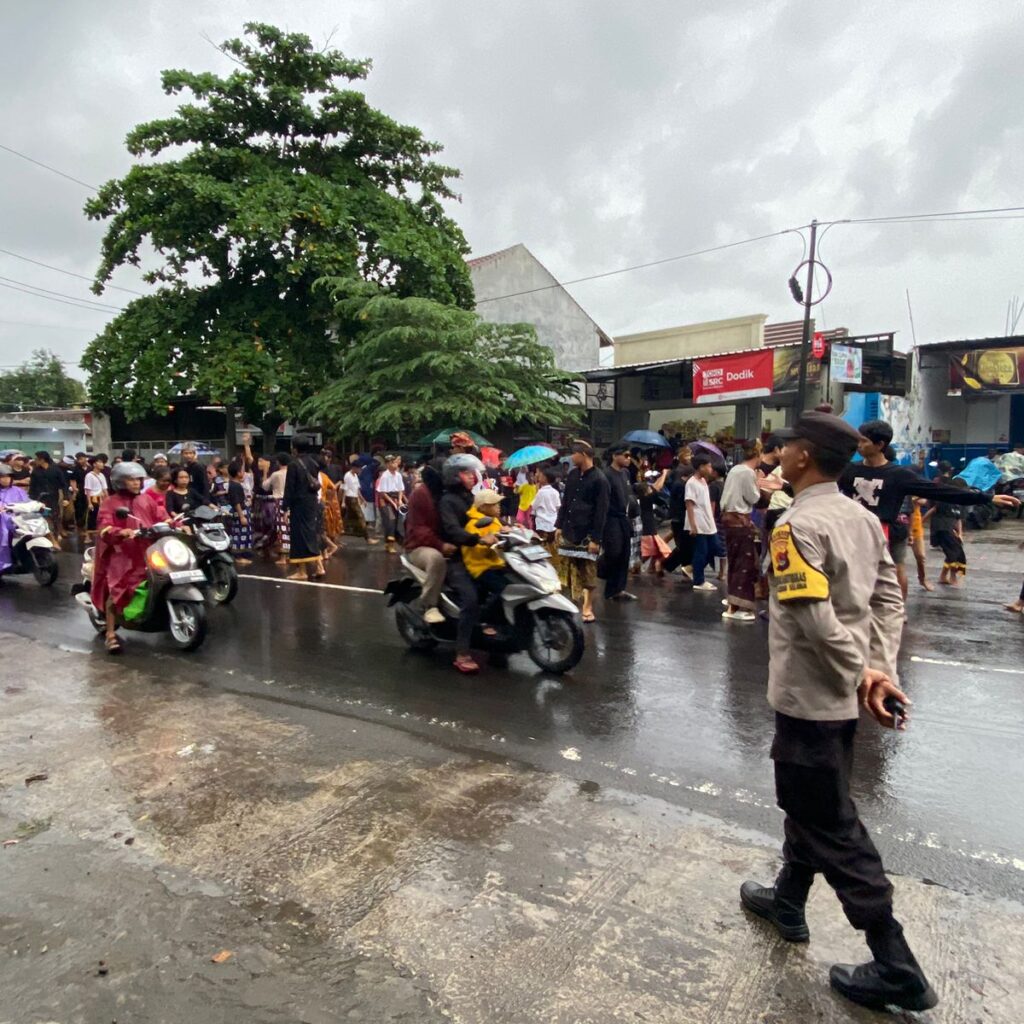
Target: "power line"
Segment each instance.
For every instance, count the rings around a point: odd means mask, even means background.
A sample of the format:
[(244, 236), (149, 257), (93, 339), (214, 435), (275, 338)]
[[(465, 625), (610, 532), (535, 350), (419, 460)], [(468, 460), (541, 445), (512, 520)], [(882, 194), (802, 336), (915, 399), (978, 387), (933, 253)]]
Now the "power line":
[[(64, 269), (6, 249), (0, 248), (0, 253), (10, 256), (40, 267), (61, 273), (85, 281), (92, 282), (94, 278)], [(143, 297), (146, 293), (132, 289), (113, 285), (104, 285), (109, 289), (121, 291)]]
[(0, 320), (0, 325), (8, 326), (27, 327), (68, 331), (73, 331), (82, 330), (82, 328), (76, 326), (53, 324), (47, 324), (35, 322), (26, 322), (18, 321)]
[(93, 305), (84, 305), (78, 300), (71, 301), (60, 298), (51, 297), (47, 295), (0, 281), (0, 287), (19, 292), (38, 298), (67, 305), (77, 309), (101, 313), (108, 313), (114, 311), (114, 308), (107, 309)]
[(13, 279), (0, 275), (0, 282), (6, 282), (49, 295), (57, 296), (92, 306), (100, 307), (110, 311), (123, 311), (123, 307), (119, 307), (109, 304), (56, 291), (36, 286), (30, 283)]
[(988, 208), (960, 211), (946, 211), (917, 214), (901, 214), (867, 218), (851, 218), (820, 222), (830, 224), (880, 223), (898, 221), (924, 221), (937, 218), (948, 218), (955, 220), (976, 215), (987, 214), (1024, 213), (1024, 206), (1016, 206), (1000, 208)]
[[(694, 257), (709, 254), (791, 233), (798, 234), (807, 246), (801, 231), (809, 225), (802, 225), (797, 228), (791, 228), (661, 259), (605, 272), (559, 282), (549, 285), (477, 300), (477, 305), (530, 294), (618, 275)], [(985, 208), (961, 211), (942, 211), (929, 213), (896, 215), (871, 218), (849, 218), (818, 222), (826, 227), (826, 231), (833, 226), (844, 224), (929, 223), (954, 222), (969, 220), (1001, 220), (1024, 219), (1024, 206), (997, 208)]]
[(689, 252), (640, 264), (560, 282), (518, 292), (477, 300), (477, 305), (506, 298), (516, 297), (605, 278), (725, 250), (793, 233), (799, 234), (799, 229), (791, 228)]
[(66, 173), (10, 147), (0, 143), (0, 149), (10, 153), (24, 160), (49, 171), (55, 174), (82, 186), (94, 192), (98, 191), (98, 187), (85, 182), (78, 178)]

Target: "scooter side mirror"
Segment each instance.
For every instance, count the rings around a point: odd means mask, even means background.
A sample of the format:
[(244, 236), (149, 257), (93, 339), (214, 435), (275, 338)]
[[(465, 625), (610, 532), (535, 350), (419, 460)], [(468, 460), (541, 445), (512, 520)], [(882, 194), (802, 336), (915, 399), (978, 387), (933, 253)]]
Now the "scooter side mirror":
[(130, 516), (130, 511), (126, 508), (122, 507), (115, 510), (115, 514), (116, 518), (123, 520), (127, 520)]

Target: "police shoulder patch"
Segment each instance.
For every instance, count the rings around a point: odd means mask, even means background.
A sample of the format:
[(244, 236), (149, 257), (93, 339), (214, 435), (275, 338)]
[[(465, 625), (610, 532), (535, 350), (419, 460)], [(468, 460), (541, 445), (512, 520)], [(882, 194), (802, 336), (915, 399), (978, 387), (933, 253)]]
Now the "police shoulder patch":
[(781, 524), (772, 531), (770, 542), (770, 551), (775, 585), (774, 592), (779, 601), (785, 601), (799, 599), (826, 600), (830, 593), (828, 577), (819, 569), (809, 564), (801, 555), (789, 524)]

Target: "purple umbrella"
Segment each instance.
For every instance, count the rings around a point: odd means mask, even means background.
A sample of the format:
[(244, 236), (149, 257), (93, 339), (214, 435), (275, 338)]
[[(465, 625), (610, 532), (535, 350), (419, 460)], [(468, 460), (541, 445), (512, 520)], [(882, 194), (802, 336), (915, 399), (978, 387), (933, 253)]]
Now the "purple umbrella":
[(698, 441), (691, 442), (689, 446), (693, 455), (700, 451), (704, 451), (720, 460), (724, 460), (725, 457), (720, 448), (710, 441), (696, 440)]

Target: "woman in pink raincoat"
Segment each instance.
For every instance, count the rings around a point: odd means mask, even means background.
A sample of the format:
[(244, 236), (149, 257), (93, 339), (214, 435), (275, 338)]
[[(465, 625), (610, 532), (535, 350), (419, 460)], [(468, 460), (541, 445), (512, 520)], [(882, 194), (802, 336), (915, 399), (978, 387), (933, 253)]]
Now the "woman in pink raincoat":
[[(106, 647), (109, 654), (120, 654), (124, 647), (116, 632), (117, 616), (129, 602), (134, 591), (146, 576), (145, 554), (150, 542), (135, 536), (139, 528), (151, 526), (162, 519), (154, 503), (140, 494), (146, 472), (138, 463), (128, 462), (114, 466), (111, 475), (112, 494), (101, 503), (97, 520), (98, 538), (95, 551), (91, 598), (94, 606), (106, 612)], [(126, 508), (133, 518), (123, 519), (116, 515), (119, 508)]]

